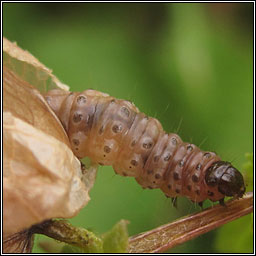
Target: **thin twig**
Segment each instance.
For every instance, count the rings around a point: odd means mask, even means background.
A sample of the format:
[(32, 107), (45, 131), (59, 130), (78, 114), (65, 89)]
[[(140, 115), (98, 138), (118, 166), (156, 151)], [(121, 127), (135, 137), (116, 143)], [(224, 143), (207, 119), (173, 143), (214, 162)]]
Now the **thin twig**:
[(220, 205), (215, 205), (212, 207), (206, 209), (201, 212), (184, 217), (171, 223), (166, 224), (155, 229), (130, 237), (129, 242), (129, 253), (152, 253), (163, 252), (178, 245), (183, 243), (220, 226), (250, 213), (253, 211), (253, 192), (249, 192), (244, 195), (244, 197), (238, 200), (229, 200), (224, 207)]
[(34, 233), (43, 234), (56, 240), (63, 242), (83, 248), (90, 246), (91, 246), (91, 243), (95, 244), (96, 242), (100, 243), (101, 242), (99, 238), (97, 237), (91, 232), (85, 229), (77, 227), (72, 226), (71, 224), (64, 220), (48, 220), (40, 224), (33, 227), (33, 231)]

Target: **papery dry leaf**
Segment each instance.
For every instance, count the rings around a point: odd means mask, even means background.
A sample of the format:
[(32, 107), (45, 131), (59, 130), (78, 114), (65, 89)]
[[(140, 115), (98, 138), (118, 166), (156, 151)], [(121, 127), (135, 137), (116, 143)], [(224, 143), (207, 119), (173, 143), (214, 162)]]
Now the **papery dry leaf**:
[(56, 217), (67, 218), (73, 217), (89, 200), (88, 190), (82, 181), (82, 174), (80, 162), (73, 154), (69, 147), (62, 142), (42, 132), (31, 125), (15, 117), (9, 112), (4, 112), (3, 119), (4, 148), (3, 199), (3, 213), (4, 221), (3, 223), (4, 233), (14, 233), (44, 220)]
[(55, 115), (48, 105), (44, 98), (39, 91), (29, 84), (20, 78), (12, 71), (4, 66), (3, 69), (3, 107), (4, 111), (10, 112), (16, 117), (32, 125), (36, 128), (50, 135), (63, 142), (69, 146), (69, 141), (67, 136), (59, 120)]
[(17, 46), (16, 42), (11, 42), (7, 39), (3, 37), (3, 65), (11, 70), (23, 80), (31, 84), (41, 92), (45, 92), (51, 89), (59, 88), (60, 89), (69, 90), (68, 86), (62, 83), (53, 75), (51, 70), (46, 67), (41, 63), (29, 52), (24, 50)]
[[(90, 199), (88, 193), (92, 186), (96, 175), (97, 166), (92, 165), (89, 169), (82, 171), (80, 162), (74, 155), (70, 148), (69, 140), (61, 124), (40, 93), (36, 88), (38, 85), (43, 86), (41, 92), (53, 87), (45, 87), (45, 83), (32, 85), (19, 76), (15, 68), (23, 66), (26, 75), (27, 67), (34, 67), (29, 71), (36, 72), (36, 77), (43, 72), (55, 82), (54, 87), (59, 87), (61, 83), (53, 76), (49, 70), (36, 60), (33, 56), (19, 48), (15, 45), (4, 38), (4, 51), (5, 57), (3, 72), (3, 106), (4, 110), (3, 119), (3, 150), (4, 154), (3, 169), (3, 231), (5, 237), (28, 228), (32, 225), (53, 218), (70, 218), (76, 215), (82, 207), (84, 207)], [(17, 244), (12, 245), (13, 249), (21, 241), (17, 239)]]

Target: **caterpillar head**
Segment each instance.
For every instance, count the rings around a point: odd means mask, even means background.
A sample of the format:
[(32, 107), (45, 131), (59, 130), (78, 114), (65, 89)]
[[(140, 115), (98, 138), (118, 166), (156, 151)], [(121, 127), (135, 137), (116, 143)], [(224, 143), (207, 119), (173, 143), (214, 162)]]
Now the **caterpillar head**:
[(243, 177), (241, 173), (228, 162), (220, 161), (214, 163), (207, 169), (205, 177), (206, 184), (213, 187), (218, 185), (218, 191), (224, 195), (227, 196), (232, 196), (237, 198), (242, 197), (245, 192), (245, 186)]

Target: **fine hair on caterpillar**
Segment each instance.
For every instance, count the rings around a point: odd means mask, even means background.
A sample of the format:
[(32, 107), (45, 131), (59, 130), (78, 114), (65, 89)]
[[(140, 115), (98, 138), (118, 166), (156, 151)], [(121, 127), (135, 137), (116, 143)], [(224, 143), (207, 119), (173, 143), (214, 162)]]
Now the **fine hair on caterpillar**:
[(129, 101), (117, 99), (101, 92), (89, 89), (82, 92), (70, 92), (56, 89), (45, 93), (46, 100), (61, 122), (69, 138), (73, 152), (79, 158), (89, 157), (92, 161), (102, 165), (111, 165), (118, 175), (134, 177), (142, 187), (151, 189), (158, 188), (162, 190), (167, 197), (175, 198), (174, 204), (177, 196), (184, 196), (201, 205), (204, 200), (219, 201), (224, 205), (224, 196), (231, 196), (237, 198), (242, 197), (245, 191), (244, 179), (241, 173), (228, 162), (222, 161), (219, 156), (212, 152), (201, 150), (193, 144), (183, 142), (176, 133), (166, 133), (157, 119), (148, 116), (138, 110), (134, 104)]

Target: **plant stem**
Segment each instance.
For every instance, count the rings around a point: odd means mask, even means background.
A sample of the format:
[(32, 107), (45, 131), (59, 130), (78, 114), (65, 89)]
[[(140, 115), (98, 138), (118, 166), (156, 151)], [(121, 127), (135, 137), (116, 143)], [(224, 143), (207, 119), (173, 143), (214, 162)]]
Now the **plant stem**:
[(231, 199), (227, 202), (225, 207), (218, 204), (208, 208), (198, 213), (187, 216), (173, 222), (164, 225), (152, 230), (130, 237), (129, 242), (129, 253), (154, 253), (163, 252), (178, 245), (183, 243), (220, 226), (250, 213), (253, 211), (253, 192), (247, 192), (242, 199), (236, 200)]

